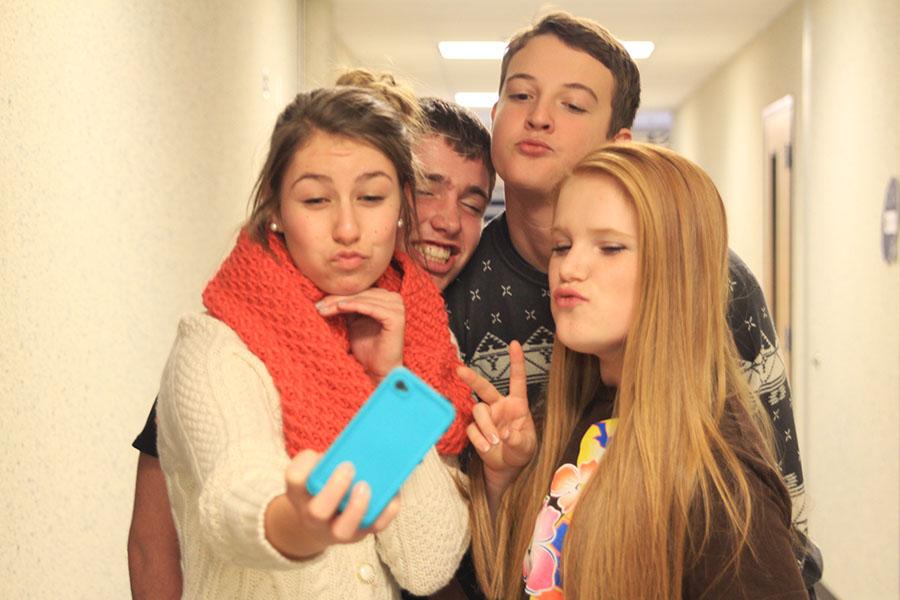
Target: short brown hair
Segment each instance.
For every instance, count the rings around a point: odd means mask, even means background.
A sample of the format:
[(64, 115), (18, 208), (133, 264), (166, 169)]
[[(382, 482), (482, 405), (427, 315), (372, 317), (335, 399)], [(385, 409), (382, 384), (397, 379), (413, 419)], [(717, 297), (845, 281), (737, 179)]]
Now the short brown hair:
[(496, 178), (496, 172), (491, 159), (490, 134), (486, 127), (476, 115), (458, 104), (437, 97), (424, 97), (419, 100), (427, 133), (433, 133), (443, 136), (456, 153), (465, 159), (481, 161), (489, 176), (488, 196), (492, 193)]
[(251, 238), (267, 248), (268, 224), (280, 207), (280, 191), (283, 178), (295, 154), (318, 132), (341, 136), (367, 144), (384, 154), (396, 168), (401, 195), (400, 215), (403, 223), (398, 238), (408, 240), (411, 228), (416, 222), (412, 193), (416, 188), (417, 172), (412, 153), (412, 147), (421, 129), (421, 114), (414, 94), (387, 74), (377, 75), (360, 70), (343, 75), (334, 88), (322, 88), (298, 94), (279, 116), (271, 136), (269, 153), (254, 189), (250, 216), (246, 227)]
[(611, 120), (607, 138), (614, 136), (620, 129), (632, 126), (640, 101), (640, 76), (637, 66), (625, 48), (615, 39), (611, 33), (593, 20), (577, 17), (565, 12), (555, 12), (545, 16), (536, 24), (517, 33), (511, 38), (501, 64), (500, 93), (502, 93), (510, 61), (514, 55), (520, 51), (535, 37), (548, 34), (553, 35), (566, 45), (574, 49), (583, 51), (599, 61), (612, 72), (614, 83)]

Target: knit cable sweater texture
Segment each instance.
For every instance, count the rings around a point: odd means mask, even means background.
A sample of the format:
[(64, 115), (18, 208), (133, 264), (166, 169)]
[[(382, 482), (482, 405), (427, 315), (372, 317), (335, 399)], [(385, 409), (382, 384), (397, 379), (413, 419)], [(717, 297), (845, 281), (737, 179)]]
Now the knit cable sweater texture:
[(450, 579), (468, 544), (468, 510), (456, 487), (453, 474), (433, 448), (401, 489), (401, 510), (389, 527), (356, 543), (331, 546), (321, 554), (303, 561), (289, 561), (274, 549), (265, 538), (264, 511), (270, 501), (285, 491), (284, 473), (289, 461), (283, 440), (280, 396), (264, 365), (228, 326), (207, 314), (183, 318), (162, 379), (159, 401), (159, 452), (181, 546), (185, 598), (245, 598), (249, 599), (312, 598), (320, 599), (399, 598), (399, 585), (421, 596), (436, 591)]

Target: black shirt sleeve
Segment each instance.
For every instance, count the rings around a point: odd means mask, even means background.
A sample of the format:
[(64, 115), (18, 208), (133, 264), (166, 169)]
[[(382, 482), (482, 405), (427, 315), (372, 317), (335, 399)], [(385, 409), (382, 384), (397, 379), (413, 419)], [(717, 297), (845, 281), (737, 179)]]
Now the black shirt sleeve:
[(157, 402), (155, 399), (152, 407), (142, 430), (135, 439), (132, 444), (134, 448), (145, 454), (158, 457), (157, 444), (156, 409)]

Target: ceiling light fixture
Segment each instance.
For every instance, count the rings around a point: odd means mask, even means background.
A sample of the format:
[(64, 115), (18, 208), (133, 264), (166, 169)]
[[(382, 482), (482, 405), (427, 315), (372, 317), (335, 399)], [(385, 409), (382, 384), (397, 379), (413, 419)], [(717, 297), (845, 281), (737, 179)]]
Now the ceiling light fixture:
[(506, 47), (506, 42), (500, 41), (440, 41), (438, 45), (441, 56), (446, 59), (469, 60), (498, 60), (502, 58)]
[(498, 92), (457, 92), (454, 97), (456, 103), (469, 108), (488, 108), (493, 106), (498, 100)]
[(625, 41), (621, 42), (630, 55), (635, 60), (640, 60), (649, 58), (655, 49), (655, 44), (650, 41)]

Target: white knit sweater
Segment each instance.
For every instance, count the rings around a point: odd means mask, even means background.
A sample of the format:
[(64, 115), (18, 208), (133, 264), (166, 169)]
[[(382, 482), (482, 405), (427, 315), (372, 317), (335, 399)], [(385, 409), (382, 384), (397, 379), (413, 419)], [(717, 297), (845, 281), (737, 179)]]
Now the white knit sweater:
[(452, 473), (433, 448), (401, 489), (401, 512), (384, 531), (353, 544), (332, 546), (318, 556), (302, 561), (287, 560), (265, 540), (264, 513), (269, 501), (285, 491), (284, 473), (289, 460), (284, 447), (279, 395), (264, 365), (227, 325), (206, 314), (183, 318), (162, 379), (159, 401), (159, 452), (181, 546), (185, 598), (250, 598), (383, 599), (399, 597), (399, 585), (418, 595), (431, 594), (449, 581), (469, 543), (467, 508), (456, 487)]

